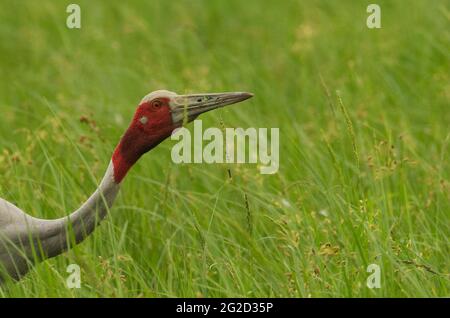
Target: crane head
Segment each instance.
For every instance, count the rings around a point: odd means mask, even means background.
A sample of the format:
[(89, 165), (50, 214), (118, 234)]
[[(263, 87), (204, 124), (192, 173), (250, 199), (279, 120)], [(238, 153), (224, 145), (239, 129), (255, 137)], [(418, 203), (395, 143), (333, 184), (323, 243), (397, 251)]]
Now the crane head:
[(146, 122), (147, 127), (158, 125), (162, 125), (179, 127), (181, 125), (192, 121), (201, 114), (209, 111), (215, 109), (243, 101), (253, 96), (254, 94), (243, 92), (214, 93), (181, 95), (165, 90), (158, 90), (146, 95), (142, 100), (137, 111), (136, 115), (143, 116), (138, 119), (142, 122)]
[(156, 146), (171, 135), (174, 130), (182, 125), (192, 121), (201, 114), (222, 107), (240, 102), (252, 97), (254, 94), (243, 92), (213, 93), (180, 95), (166, 90), (159, 90), (146, 95), (141, 101), (136, 111), (132, 121), (129, 127), (115, 151), (113, 157), (113, 161), (115, 169), (115, 178), (116, 182), (120, 182), (131, 167), (142, 155)]

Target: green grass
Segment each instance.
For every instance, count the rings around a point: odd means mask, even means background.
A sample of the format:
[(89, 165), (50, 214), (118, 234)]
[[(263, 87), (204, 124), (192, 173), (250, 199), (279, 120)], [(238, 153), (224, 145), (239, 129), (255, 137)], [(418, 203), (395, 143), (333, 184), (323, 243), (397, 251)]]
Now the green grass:
[[(382, 7), (382, 29), (370, 30), (365, 26), (367, 1), (239, 1), (146, 1), (108, 2), (76, 1), (82, 8), (82, 30), (70, 30), (65, 27), (67, 1), (4, 1), (0, 3), (0, 195), (34, 216), (47, 218), (62, 217), (79, 206), (95, 188), (104, 173), (113, 149), (127, 125), (140, 98), (152, 90), (164, 88), (181, 93), (241, 90), (253, 92), (255, 97), (244, 104), (203, 115), (204, 127), (256, 127), (280, 127), (280, 171), (274, 175), (259, 175), (256, 165), (174, 165), (169, 157), (173, 141), (168, 140), (141, 159), (126, 179), (111, 215), (90, 238), (66, 254), (40, 264), (20, 282), (0, 286), (0, 297), (269, 297), (415, 297), (450, 296), (450, 162), (449, 1), (376, 1)], [(82, 289), (66, 289), (67, 265), (75, 263), (82, 267)], [(366, 288), (367, 267), (371, 262), (381, 266), (381, 289)], [(230, 167), (233, 179), (227, 178)]]

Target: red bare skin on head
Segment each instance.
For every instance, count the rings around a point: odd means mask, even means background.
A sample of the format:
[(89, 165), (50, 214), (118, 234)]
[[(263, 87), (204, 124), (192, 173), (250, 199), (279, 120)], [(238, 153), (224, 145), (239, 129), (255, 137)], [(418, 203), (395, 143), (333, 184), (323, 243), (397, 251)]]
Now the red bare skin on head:
[(112, 158), (114, 169), (114, 178), (116, 183), (120, 183), (123, 179), (129, 170), (141, 156), (156, 146), (171, 135), (172, 131), (177, 127), (173, 124), (169, 104), (169, 98), (156, 98), (156, 99), (140, 104), (137, 109), (130, 125), (115, 150)]

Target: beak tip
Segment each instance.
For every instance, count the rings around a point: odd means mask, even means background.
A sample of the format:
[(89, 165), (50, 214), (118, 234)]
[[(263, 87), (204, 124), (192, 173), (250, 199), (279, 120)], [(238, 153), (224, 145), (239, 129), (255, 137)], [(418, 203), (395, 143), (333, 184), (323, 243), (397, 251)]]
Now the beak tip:
[(242, 93), (246, 100), (247, 99), (251, 98), (255, 95), (254, 94), (249, 92), (246, 92)]

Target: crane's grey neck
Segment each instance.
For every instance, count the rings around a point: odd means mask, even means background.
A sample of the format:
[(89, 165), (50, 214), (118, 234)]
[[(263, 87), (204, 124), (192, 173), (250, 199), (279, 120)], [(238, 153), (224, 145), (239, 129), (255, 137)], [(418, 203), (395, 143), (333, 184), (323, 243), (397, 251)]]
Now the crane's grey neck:
[(42, 223), (39, 224), (39, 232), (40, 240), (44, 242), (46, 256), (51, 257), (55, 256), (63, 252), (69, 248), (71, 244), (78, 244), (91, 234), (108, 213), (114, 202), (120, 188), (120, 184), (116, 183), (114, 179), (114, 169), (112, 161), (111, 161), (103, 178), (100, 184), (96, 190), (80, 208), (66, 217), (55, 220), (41, 220)]
[(79, 243), (91, 234), (108, 213), (119, 191), (120, 185), (114, 181), (114, 174), (113, 163), (110, 162), (104, 177), (94, 193), (89, 198), (79, 209), (67, 216), (59, 219), (49, 220), (35, 218), (25, 213), (12, 204), (0, 198), (0, 285), (2, 280), (2, 273), (4, 269), (11, 277), (18, 279), (25, 274), (33, 263), (59, 255), (74, 245)]

